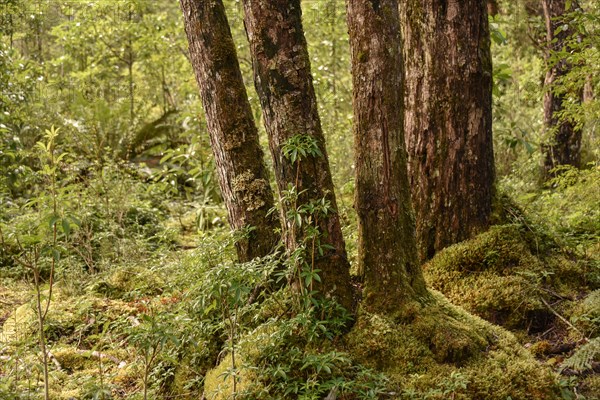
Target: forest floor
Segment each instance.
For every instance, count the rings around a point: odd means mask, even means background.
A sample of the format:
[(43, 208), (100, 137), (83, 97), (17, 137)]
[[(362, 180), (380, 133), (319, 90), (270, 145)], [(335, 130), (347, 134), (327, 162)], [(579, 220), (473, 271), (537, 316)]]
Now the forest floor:
[[(164, 220), (172, 235), (167, 246), (133, 242), (121, 249), (122, 257), (98, 267), (97, 271), (58, 269), (44, 329), (47, 344), (50, 390), (52, 399), (142, 399), (146, 387), (149, 399), (226, 398), (234, 393), (246, 398), (333, 398), (476, 399), (600, 399), (600, 244), (594, 240), (586, 242), (584, 251), (576, 252), (510, 204), (509, 215), (485, 233), (443, 251), (423, 267), (433, 297), (410, 322), (391, 321), (379, 316), (362, 314), (350, 334), (340, 333), (336, 317), (289, 312), (295, 300), (288, 290), (275, 291), (254, 302), (248, 300), (274, 262), (269, 260), (241, 265), (234, 264), (231, 237), (222, 227), (207, 233), (195, 233), (192, 217)], [(0, 293), (0, 399), (40, 398), (43, 386), (43, 368), (38, 345), (39, 332), (36, 311), (36, 289), (30, 273), (3, 268)], [(42, 303), (49, 298), (48, 283), (39, 287)]]

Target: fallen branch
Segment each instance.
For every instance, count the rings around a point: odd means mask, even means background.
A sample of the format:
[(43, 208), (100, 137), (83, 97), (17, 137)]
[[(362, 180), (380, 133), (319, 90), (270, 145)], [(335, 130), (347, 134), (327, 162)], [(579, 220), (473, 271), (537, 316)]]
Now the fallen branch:
[(560, 371), (560, 374), (567, 376), (584, 376), (589, 375), (593, 373), (600, 373), (600, 362), (592, 362), (591, 367), (591, 368), (582, 371), (574, 370), (576, 369), (567, 368)]
[(49, 358), (53, 363), (56, 367), (58, 371), (62, 371), (62, 367), (60, 363), (49, 349), (47, 352), (47, 354)]
[(541, 300), (546, 307), (557, 317), (562, 321), (569, 327), (579, 334), (584, 338), (586, 338), (584, 334), (561, 315), (543, 298), (541, 298)]
[(122, 361), (115, 357), (111, 355), (103, 353), (96, 351), (82, 350), (78, 349), (75, 351), (79, 354), (86, 355), (97, 358), (101, 360), (107, 359), (117, 364), (117, 368), (121, 369), (127, 365), (126, 361)]

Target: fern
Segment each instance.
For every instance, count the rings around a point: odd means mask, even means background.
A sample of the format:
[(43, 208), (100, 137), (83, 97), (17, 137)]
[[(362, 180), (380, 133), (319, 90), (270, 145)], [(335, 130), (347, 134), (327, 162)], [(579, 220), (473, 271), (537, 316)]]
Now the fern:
[(600, 354), (600, 337), (596, 337), (575, 351), (573, 355), (564, 361), (560, 369), (563, 370), (569, 368), (578, 371), (584, 371), (592, 368), (592, 363)]

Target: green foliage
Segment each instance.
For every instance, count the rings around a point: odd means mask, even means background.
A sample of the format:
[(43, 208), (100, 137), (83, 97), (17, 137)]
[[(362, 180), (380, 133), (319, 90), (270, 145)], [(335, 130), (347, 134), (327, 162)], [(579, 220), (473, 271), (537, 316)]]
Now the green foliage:
[(567, 32), (569, 36), (563, 47), (552, 52), (547, 64), (551, 66), (563, 61), (568, 67), (568, 72), (558, 78), (548, 90), (564, 98), (563, 108), (557, 115), (560, 121), (570, 121), (579, 129), (584, 131), (582, 158), (584, 162), (597, 161), (599, 156), (597, 134), (600, 117), (600, 102), (597, 95), (600, 82), (598, 78), (600, 71), (600, 29), (600, 6), (594, 2), (593, 4), (585, 4), (585, 10), (579, 6), (570, 8), (561, 19), (562, 24), (558, 30)]
[(538, 160), (541, 155), (539, 145), (542, 131), (543, 119), (540, 108), (542, 93), (540, 78), (543, 74), (543, 63), (529, 37), (534, 32), (542, 28), (541, 21), (527, 18), (526, 5), (522, 2), (505, 2), (500, 6), (507, 11), (498, 15), (490, 22), (492, 42), (494, 84), (493, 113), (494, 149), (498, 176), (503, 177), (508, 176), (512, 179), (517, 179), (522, 184), (528, 181), (530, 185), (535, 186), (539, 169)]
[(600, 332), (600, 290), (595, 290), (591, 292), (575, 307), (571, 316), (571, 322), (585, 333), (587, 337), (594, 337), (599, 336)]
[[(177, 2), (92, 0), (84, 2), (0, 0), (0, 357), (0, 399), (39, 398), (42, 369), (36, 336), (34, 269), (38, 269), (40, 301), (52, 301), (41, 330), (58, 365), (48, 360), (51, 397), (59, 399), (143, 398), (143, 391), (156, 398), (230, 397), (260, 399), (482, 398), (544, 399), (579, 395), (587, 384), (591, 394), (600, 382), (564, 379), (558, 388), (550, 372), (522, 350), (512, 336), (448, 304), (438, 293), (396, 320), (366, 314), (355, 320), (341, 306), (319, 295), (320, 273), (313, 260), (329, 250), (317, 223), (335, 211), (326, 198), (297, 201), (306, 195), (291, 185), (280, 200), (291, 210), (285, 216), (303, 239), (294, 252), (241, 264), (235, 263), (235, 237), (222, 228), (225, 219), (195, 80), (187, 56), (187, 46)], [(541, 18), (525, 13), (529, 3), (501, 1), (501, 14), (491, 21), (494, 59), (494, 138), (499, 182), (527, 212), (526, 219), (517, 207), (509, 207), (512, 218), (471, 241), (449, 249), (426, 267), (432, 283), (455, 301), (491, 320), (518, 327), (555, 319), (540, 299), (548, 301), (590, 340), (561, 366), (585, 371), (597, 357), (598, 313), (597, 291), (579, 299), (600, 283), (597, 162), (580, 170), (568, 169), (541, 191), (537, 181), (542, 136), (541, 79), (546, 67), (534, 41), (544, 30)], [(319, 110), (338, 197), (348, 250), (355, 248), (355, 213), (349, 205), (353, 196), (351, 73), (344, 5), (338, 0), (303, 2), (303, 14)], [(584, 161), (598, 160), (598, 95), (581, 105), (576, 97), (585, 82), (598, 88), (598, 7), (589, 1), (584, 12), (574, 9), (564, 18), (574, 33), (567, 47), (555, 53), (552, 60), (565, 59), (574, 68), (551, 89), (569, 98), (562, 118), (576, 121), (584, 130)], [(260, 119), (240, 2), (227, 0), (226, 6), (255, 118)], [(324, 144), (307, 135), (294, 135), (283, 146), (283, 155), (300, 169), (307, 158), (324, 156)]]
[(561, 365), (561, 369), (569, 368), (578, 371), (585, 371), (592, 368), (592, 362), (600, 360), (600, 338), (596, 337), (576, 350), (573, 355), (564, 361)]
[(593, 249), (594, 245), (600, 240), (600, 195), (600, 169), (598, 165), (590, 164), (587, 169), (578, 169), (566, 166), (560, 168), (562, 173), (548, 182), (548, 187), (528, 202), (527, 206), (531, 211), (532, 215), (547, 225), (552, 235), (560, 240), (561, 244), (584, 254), (590, 251), (598, 251)]
[(289, 138), (282, 147), (281, 151), (282, 151), (284, 157), (290, 160), (293, 164), (305, 158), (310, 157), (318, 158), (323, 156), (316, 139), (312, 136), (304, 134), (306, 135), (295, 135)]

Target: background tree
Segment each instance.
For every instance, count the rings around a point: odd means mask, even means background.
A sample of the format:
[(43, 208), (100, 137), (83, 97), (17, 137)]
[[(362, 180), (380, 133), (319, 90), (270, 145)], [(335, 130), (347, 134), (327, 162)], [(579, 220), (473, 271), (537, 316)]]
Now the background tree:
[(566, 11), (566, 0), (543, 0), (542, 4), (546, 30), (546, 59), (548, 64), (544, 84), (545, 91), (544, 96), (544, 121), (549, 137), (543, 147), (544, 155), (544, 172), (547, 177), (553, 175), (552, 170), (561, 165), (570, 165), (578, 168), (581, 163), (581, 147), (582, 133), (581, 126), (571, 118), (566, 117), (563, 113), (568, 97), (566, 93), (561, 93), (554, 90), (554, 85), (557, 80), (569, 74), (571, 67), (565, 58), (555, 59), (553, 52), (559, 52), (567, 47), (569, 37), (573, 35), (573, 30), (564, 19)]
[[(307, 231), (299, 226), (292, 217), (298, 210), (325, 199), (332, 211), (319, 218), (316, 225), (320, 235), (322, 253), (315, 254), (314, 269), (318, 271), (323, 284), (320, 290), (326, 296), (334, 295), (341, 304), (350, 309), (352, 302), (352, 294), (349, 278), (349, 264), (345, 248), (323, 134), (320, 122), (310, 68), (310, 62), (301, 20), (300, 0), (277, 0), (268, 2), (245, 0), (244, 4), (246, 29), (250, 45), (256, 88), (262, 107), (264, 123), (268, 134), (274, 169), (280, 196), (285, 199), (292, 187), (298, 197), (292, 202), (282, 201), (282, 211), (284, 222), (284, 240), (288, 250), (293, 252), (306, 237)], [(293, 145), (306, 151), (306, 156), (297, 158), (284, 155), (285, 145)]]
[(403, 111), (403, 63), (400, 36), (398, 0), (387, 0), (376, 3), (366, 0), (349, 0), (347, 14), (352, 57), (355, 157), (356, 180), (355, 197), (355, 208), (358, 214), (359, 241), (358, 248), (358, 262), (365, 279), (364, 306), (367, 310), (391, 313), (399, 310), (405, 302), (426, 294), (425, 285), (418, 261), (415, 237), (415, 228), (407, 172), (407, 161), (404, 140)]
[(258, 256), (265, 256), (273, 250), (278, 241), (278, 236), (274, 230), (280, 226), (275, 214), (268, 214), (273, 205), (273, 194), (269, 183), (267, 171), (263, 162), (263, 155), (246, 90), (239, 67), (236, 51), (222, 1), (207, 2), (192, 0), (181, 0), (186, 32), (190, 46), (190, 57), (193, 64), (205, 111), (223, 199), (227, 208), (229, 222), (232, 228), (240, 231), (250, 229), (245, 237), (237, 243), (238, 257), (240, 261), (248, 261)]
[(406, 70), (405, 101), (405, 129), (413, 203), (416, 215), (417, 239), (420, 261), (428, 259), (444, 247), (463, 240), (487, 228), (491, 212), (494, 183), (494, 164), (492, 134), (492, 69), (488, 20), (486, 2), (475, 0), (452, 2), (433, 0), (420, 1), (408, 0), (402, 2), (400, 8)]

